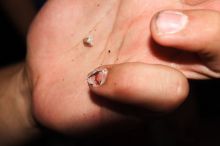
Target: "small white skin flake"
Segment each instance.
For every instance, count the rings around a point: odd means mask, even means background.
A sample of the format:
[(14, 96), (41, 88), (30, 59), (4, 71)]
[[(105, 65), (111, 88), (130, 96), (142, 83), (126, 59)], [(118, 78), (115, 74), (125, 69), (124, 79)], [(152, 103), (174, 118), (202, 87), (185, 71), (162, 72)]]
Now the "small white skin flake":
[(94, 44), (93, 43), (94, 40), (92, 36), (90, 34), (89, 36), (83, 39), (83, 42), (85, 46), (89, 47), (93, 47)]

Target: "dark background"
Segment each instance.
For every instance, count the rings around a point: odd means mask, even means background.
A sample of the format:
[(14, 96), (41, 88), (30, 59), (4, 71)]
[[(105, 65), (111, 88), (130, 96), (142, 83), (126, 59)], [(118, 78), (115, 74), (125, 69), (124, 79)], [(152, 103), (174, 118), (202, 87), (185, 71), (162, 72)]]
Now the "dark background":
[[(81, 145), (85, 146), (90, 145), (104, 145), (108, 146), (113, 145), (147, 145), (162, 146), (167, 145), (171, 146), (180, 145), (213, 146), (220, 146), (220, 106), (219, 102), (220, 94), (220, 80), (205, 81), (191, 81), (191, 92), (188, 99), (181, 107), (171, 114), (155, 118), (146, 118), (141, 125), (137, 125), (129, 128), (127, 130), (109, 131), (104, 135), (96, 135), (80, 138), (64, 136), (48, 130), (44, 129), (43, 135), (27, 144), (27, 146), (42, 145), (40, 146), (73, 145)], [(7, 14), (0, 8), (0, 58), (0, 67), (4, 67), (21, 61), (24, 61), (26, 52), (26, 45), (25, 38), (19, 33)], [(40, 7), (42, 3), (38, 3), (37, 6)]]
[(6, 14), (4, 13), (3, 12), (1, 8), (0, 11), (0, 45), (1, 43), (0, 50), (0, 65), (1, 67), (4, 66), (18, 62), (24, 59), (26, 51), (25, 43), (25, 39), (18, 33)]

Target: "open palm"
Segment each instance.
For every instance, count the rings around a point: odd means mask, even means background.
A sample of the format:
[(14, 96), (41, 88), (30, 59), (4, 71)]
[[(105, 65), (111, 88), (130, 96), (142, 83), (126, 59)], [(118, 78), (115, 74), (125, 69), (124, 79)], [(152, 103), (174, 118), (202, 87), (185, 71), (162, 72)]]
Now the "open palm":
[[(86, 129), (112, 119), (118, 118), (118, 114), (111, 110), (95, 102), (90, 93), (86, 80), (87, 75), (90, 71), (99, 66), (109, 64), (117, 64), (127, 62), (142, 62), (148, 64), (162, 64), (177, 68), (190, 78), (202, 78), (203, 74), (210, 73), (203, 70), (206, 66), (202, 64), (195, 54), (189, 53), (185, 53), (172, 49), (166, 49), (156, 44), (151, 37), (150, 28), (149, 28), (152, 16), (157, 12), (164, 9), (185, 9), (194, 7), (192, 6), (187, 6), (176, 0), (115, 0), (104, 1), (78, 0), (51, 0), (46, 4), (35, 20), (30, 31), (28, 39), (28, 45), (27, 66), (32, 85), (34, 113), (37, 119), (42, 123), (48, 127), (62, 131), (72, 129), (71, 131)], [(91, 35), (94, 39), (94, 43), (93, 47), (86, 46), (82, 40)], [(218, 3), (217, 0), (206, 5), (211, 8)], [(196, 8), (206, 7), (205, 4)]]

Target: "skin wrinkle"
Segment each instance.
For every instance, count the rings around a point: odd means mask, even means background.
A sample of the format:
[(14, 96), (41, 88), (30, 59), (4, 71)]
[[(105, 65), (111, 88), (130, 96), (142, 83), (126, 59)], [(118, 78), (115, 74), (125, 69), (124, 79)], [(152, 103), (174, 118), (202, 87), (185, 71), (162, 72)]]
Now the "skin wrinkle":
[(102, 22), (104, 18), (106, 18), (113, 9), (113, 5), (106, 13), (106, 14), (102, 16), (104, 17), (101, 17), (99, 21), (93, 26), (95, 27), (91, 27), (93, 28), (89, 31), (88, 35), (89, 34), (93, 31), (94, 31), (97, 26)]
[[(133, 25), (134, 21), (132, 22), (129, 21), (130, 23), (127, 28), (126, 30), (121, 37), (121, 39), (119, 45), (115, 50), (117, 50), (116, 56), (114, 57), (115, 59), (113, 60), (113, 64), (114, 64), (119, 61), (119, 57), (121, 53), (120, 53), (123, 48), (125, 40), (126, 40), (126, 37), (129, 31), (129, 28)], [(117, 17), (117, 18), (114, 22), (113, 28), (107, 40), (108, 44), (107, 42), (105, 48), (100, 55), (101, 56), (103, 56), (103, 58), (101, 62), (103, 63), (101, 64), (104, 64), (106, 59), (104, 58), (109, 58), (105, 56), (106, 51), (109, 47), (107, 46), (111, 45), (111, 41), (110, 43), (109, 41), (112, 36), (114, 37), (113, 34), (116, 29), (118, 29), (118, 27), (116, 27), (116, 23), (119, 18), (120, 20), (120, 17)], [(122, 1), (119, 5), (117, 12), (117, 15), (120, 15), (118, 14), (123, 12), (119, 11), (121, 9)], [(134, 16), (138, 16), (138, 15), (142, 16), (145, 11), (145, 9), (142, 10), (144, 11), (142, 11), (137, 15)]]
[[(113, 26), (109, 35), (106, 42), (103, 50), (100, 54), (98, 58), (102, 58), (100, 57), (103, 56), (103, 58), (101, 62), (103, 64), (106, 57), (105, 54), (106, 50), (108, 50), (109, 42), (110, 39), (114, 31), (115, 26), (117, 21), (116, 20), (113, 22)], [(118, 18), (116, 16), (118, 15), (120, 8), (121, 4), (121, 0), (118, 6), (115, 18)]]
[[(119, 48), (118, 49), (118, 55), (114, 63), (119, 62), (120, 62), (119, 56), (123, 53), (120, 52), (122, 52), (124, 44), (127, 38), (127, 36), (130, 36), (128, 34), (133, 25), (136, 23), (136, 19), (137, 21), (140, 17), (145, 16), (145, 12), (147, 8), (148, 7), (147, 5), (145, 9), (145, 6), (144, 8), (141, 12), (140, 10), (140, 13), (135, 15), (137, 18), (132, 21), (128, 21), (130, 22), (124, 35), (123, 40)], [(125, 62), (130, 62), (128, 61), (132, 59), (129, 59), (133, 57), (131, 57), (130, 57), (126, 59)]]
[[(133, 25), (134, 27), (136, 23), (139, 22), (140, 19), (144, 16), (146, 15), (142, 14), (145, 12), (141, 12), (141, 14), (137, 16), (138, 17), (131, 22), (130, 23), (126, 32), (125, 36), (130, 36), (127, 34), (129, 34), (131, 30), (132, 32)], [(122, 60), (124, 59), (120, 60), (116, 60), (119, 62), (132, 62), (132, 60), (136, 57), (134, 56), (139, 56), (135, 54), (131, 55), (133, 56), (127, 57), (129, 58)], [(123, 44), (120, 46), (121, 48), (121, 52), (119, 52), (118, 56), (122, 55), (124, 53), (122, 51), (125, 50), (129, 50), (127, 48), (123, 48), (125, 45), (124, 44), (127, 38), (128, 37), (124, 37)], [(138, 60), (134, 60), (135, 62)], [(148, 26), (148, 24), (145, 25)]]
[[(116, 59), (115, 57), (114, 65), (115, 63), (117, 62), (115, 61), (119, 61), (120, 51), (122, 50), (122, 46), (124, 46), (124, 44), (126, 37), (125, 37), (128, 32), (128, 28), (127, 30), (124, 34), (124, 36), (122, 40), (120, 45), (117, 50), (118, 50), (116, 54), (117, 54)], [(119, 60), (117, 60), (117, 59), (118, 59)]]
[(117, 46), (119, 47), (115, 50), (118, 50), (116, 54), (117, 55), (113, 63), (115, 64), (115, 63), (119, 61), (119, 57), (121, 53), (120, 52), (122, 51), (124, 44), (124, 43), (126, 39), (126, 37), (129, 31), (129, 29), (132, 25), (133, 24), (130, 20), (129, 23), (129, 24), (126, 30), (123, 35), (120, 45), (121, 46)]
[[(100, 18), (98, 22), (96, 22), (94, 26), (88, 31), (87, 35), (84, 36), (87, 36), (93, 32), (94, 31), (96, 31), (96, 27), (100, 24), (102, 23), (103, 19), (107, 17), (109, 13), (114, 9), (112, 8), (113, 6), (108, 10), (107, 11), (103, 16), (103, 17)], [(79, 50), (82, 48), (78, 47), (82, 44), (82, 40), (81, 39), (77, 42), (79, 43), (76, 43), (72, 48), (71, 46), (70, 51), (74, 51), (72, 50), (77, 51), (76, 49), (72, 49), (74, 48), (78, 48)], [(78, 56), (80, 57), (82, 55), (79, 54)], [(84, 53), (85, 52), (81, 53), (84, 54)]]

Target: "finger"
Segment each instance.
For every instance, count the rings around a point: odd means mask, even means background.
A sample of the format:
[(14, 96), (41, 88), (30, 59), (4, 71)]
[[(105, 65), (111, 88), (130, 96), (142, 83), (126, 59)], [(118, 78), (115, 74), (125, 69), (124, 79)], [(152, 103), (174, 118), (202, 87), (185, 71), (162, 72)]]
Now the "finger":
[(124, 103), (148, 108), (152, 110), (159, 111), (168, 111), (175, 108), (183, 102), (186, 97), (188, 93), (188, 83), (185, 77), (179, 72), (173, 69), (164, 66), (158, 65), (149, 65), (141, 63), (124, 63), (126, 64), (121, 64), (109, 66), (104, 66), (99, 68), (95, 70), (89, 74), (88, 79), (89, 86), (92, 92), (96, 94), (111, 100)]
[(178, 11), (174, 11), (169, 10), (165, 11), (162, 11), (155, 15), (155, 16), (152, 20), (151, 24), (151, 28), (152, 36), (156, 42), (163, 46), (166, 46), (172, 48), (176, 48), (187, 51), (198, 53), (199, 57), (204, 61), (205, 61), (210, 68), (217, 71), (220, 71), (220, 17), (220, 13), (215, 11), (205, 10), (198, 10)]

